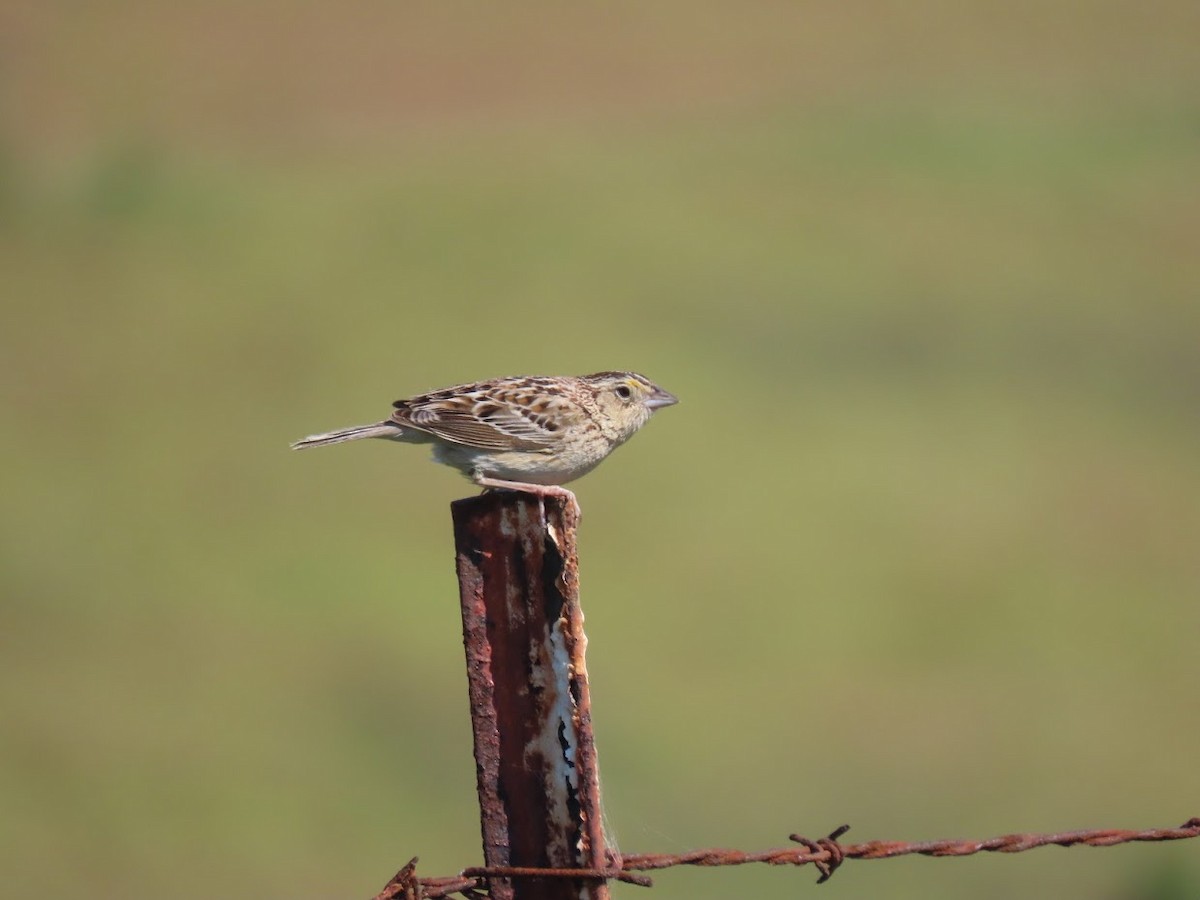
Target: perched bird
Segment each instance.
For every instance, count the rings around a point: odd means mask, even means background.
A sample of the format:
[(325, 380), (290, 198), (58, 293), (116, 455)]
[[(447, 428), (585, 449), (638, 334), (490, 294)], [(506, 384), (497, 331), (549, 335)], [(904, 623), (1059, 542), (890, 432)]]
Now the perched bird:
[(655, 410), (678, 403), (677, 398), (637, 373), (605, 372), (577, 377), (517, 376), (459, 385), (396, 401), (392, 415), (382, 422), (309, 436), (291, 445), (294, 450), (367, 438), (433, 445), (434, 460), (455, 467), (480, 487), (520, 490), (545, 495), (569, 494), (561, 485), (588, 473), (644, 425)]

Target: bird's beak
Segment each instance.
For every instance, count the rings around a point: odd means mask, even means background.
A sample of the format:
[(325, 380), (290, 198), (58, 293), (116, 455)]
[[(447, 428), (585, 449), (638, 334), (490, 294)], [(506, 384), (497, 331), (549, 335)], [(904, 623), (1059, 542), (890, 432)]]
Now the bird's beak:
[(677, 397), (662, 389), (656, 387), (653, 393), (646, 399), (645, 404), (648, 409), (655, 410), (677, 404), (679, 402)]

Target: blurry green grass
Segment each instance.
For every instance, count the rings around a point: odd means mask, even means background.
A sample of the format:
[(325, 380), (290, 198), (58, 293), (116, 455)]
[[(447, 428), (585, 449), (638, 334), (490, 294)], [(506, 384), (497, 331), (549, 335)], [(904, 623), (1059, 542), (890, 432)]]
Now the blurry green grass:
[[(1200, 339), (1196, 106), (1083, 106), (1066, 115), (914, 105), (827, 111), (775, 108), (603, 135), (535, 126), (458, 143), (428, 141), (397, 159), (217, 164), (134, 140), (54, 178), (9, 162), (0, 207), (4, 276), (5, 484), (0, 837), (14, 895), (366, 896), (414, 853), (437, 875), (477, 859), (473, 776), (446, 503), (470, 488), (411, 449), (362, 445), (299, 457), (285, 446), (302, 433), (373, 419), (402, 394), (495, 373), (639, 368), (683, 398), (579, 488), (593, 688), (609, 815), (623, 849), (666, 851), (700, 845), (763, 846), (851, 821), (855, 839), (986, 835), (1011, 830), (1172, 825), (1199, 811), (1197, 699)], [(894, 897), (1135, 897), (1157, 866), (1183, 865), (1179, 898), (1199, 880), (1194, 848), (1183, 845), (947, 863), (897, 862), (843, 873), (826, 889)], [(783, 895), (804, 872), (663, 873), (656, 896)]]

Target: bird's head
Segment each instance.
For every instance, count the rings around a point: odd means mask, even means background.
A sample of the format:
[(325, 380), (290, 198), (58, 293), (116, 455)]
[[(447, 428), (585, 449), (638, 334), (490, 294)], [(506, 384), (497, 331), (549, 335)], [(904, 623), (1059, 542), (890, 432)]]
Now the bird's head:
[(603, 372), (581, 377), (582, 381), (593, 391), (597, 408), (613, 431), (617, 440), (624, 441), (634, 434), (650, 417), (655, 410), (678, 403), (678, 399), (643, 376), (635, 373), (625, 372)]

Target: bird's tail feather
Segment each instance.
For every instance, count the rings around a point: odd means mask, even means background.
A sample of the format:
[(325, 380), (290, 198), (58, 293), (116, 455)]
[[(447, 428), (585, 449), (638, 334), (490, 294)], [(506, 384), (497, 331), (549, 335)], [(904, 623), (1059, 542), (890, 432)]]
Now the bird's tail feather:
[(388, 422), (357, 426), (326, 433), (317, 434), (308, 436), (291, 444), (291, 449), (304, 449), (362, 439), (371, 438), (398, 438), (402, 431), (398, 425)]

